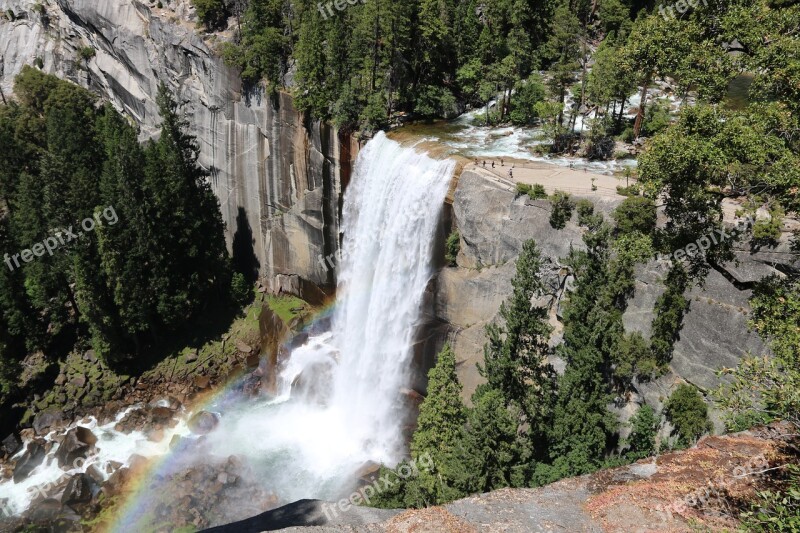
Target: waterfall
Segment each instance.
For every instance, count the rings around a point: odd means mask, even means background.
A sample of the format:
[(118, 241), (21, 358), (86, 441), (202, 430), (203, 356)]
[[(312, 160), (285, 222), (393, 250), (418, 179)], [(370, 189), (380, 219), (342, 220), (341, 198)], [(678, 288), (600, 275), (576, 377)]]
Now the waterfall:
[(351, 184), (345, 193), (341, 226), (344, 235), (339, 266), (338, 300), (329, 331), (314, 337), (293, 352), (282, 368), (278, 381), (280, 389), (279, 400), (223, 418), (222, 427), (214, 434), (221, 451), (269, 458), (269, 471), (264, 473), (283, 498), (332, 497), (351, 473), (366, 462), (395, 464), (403, 453), (401, 390), (409, 384), (412, 350), (424, 291), (433, 273), (431, 261), (435, 235), (455, 162), (435, 160), (411, 147), (402, 146), (379, 132), (360, 152)]
[[(112, 461), (123, 463), (134, 454), (150, 457), (166, 455), (165, 460), (149, 478), (147, 487), (120, 523), (117, 531), (145, 531), (149, 525), (137, 521), (152, 518), (172, 475), (185, 475), (185, 468), (223, 462), (233, 455), (244, 460), (242, 474), (274, 495), (282, 504), (305, 498), (338, 499), (351, 488), (356, 470), (368, 463), (396, 464), (402, 457), (404, 413), (401, 389), (408, 386), (413, 344), (425, 289), (433, 273), (431, 262), (436, 229), (455, 164), (451, 161), (439, 161), (390, 140), (381, 132), (360, 152), (351, 184), (344, 197), (342, 228), (344, 235), (339, 267), (338, 302), (327, 331), (319, 331), (291, 353), (281, 368), (278, 382), (280, 394), (276, 398), (248, 399), (230, 388), (207, 407), (221, 416), (216, 431), (198, 440), (191, 436), (185, 422), (167, 432), (160, 444), (151, 443), (143, 433), (121, 434), (115, 427), (116, 420), (102, 427), (92, 419), (81, 423), (98, 433), (97, 455), (70, 473), (84, 472), (90, 464), (103, 469)], [(24, 483), (0, 482), (0, 504), (6, 503), (12, 515), (27, 508), (35, 493), (27, 490), (59, 479), (64, 473), (52, 459), (54, 446), (44, 464), (35, 469)], [(173, 435), (186, 437), (190, 444), (168, 452)], [(55, 431), (45, 439), (56, 443), (64, 431)], [(239, 502), (231, 517), (241, 513), (245, 502)], [(262, 503), (254, 502), (253, 513), (264, 511)], [(226, 517), (230, 509), (214, 509)]]

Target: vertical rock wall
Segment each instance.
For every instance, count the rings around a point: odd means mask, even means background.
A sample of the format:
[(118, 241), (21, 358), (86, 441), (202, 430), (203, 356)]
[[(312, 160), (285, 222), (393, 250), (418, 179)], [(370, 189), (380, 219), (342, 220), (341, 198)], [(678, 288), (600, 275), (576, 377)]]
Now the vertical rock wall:
[[(201, 36), (196, 29), (196, 18), (189, 0), (174, 0), (163, 7), (136, 0), (0, 0), (0, 86), (6, 99), (12, 96), (14, 78), (25, 65), (38, 65), (45, 72), (73, 81), (101, 95), (139, 123), (143, 140), (157, 134), (160, 122), (155, 101), (159, 83), (165, 83), (182, 103), (201, 150), (200, 164), (207, 169), (227, 227), (227, 239), (237, 261), (272, 280), (276, 274), (295, 274), (326, 287), (333, 283), (333, 275), (319, 259), (338, 250), (338, 216), (343, 174), (349, 173), (351, 148), (349, 136), (345, 143), (345, 164), (341, 164), (339, 133), (331, 126), (307, 120), (293, 108), (290, 96), (267, 97), (261, 89), (244, 90), (238, 72), (227, 67), (216, 52), (228, 34)], [(90, 60), (81, 59), (80, 50), (90, 47), (96, 52)]]

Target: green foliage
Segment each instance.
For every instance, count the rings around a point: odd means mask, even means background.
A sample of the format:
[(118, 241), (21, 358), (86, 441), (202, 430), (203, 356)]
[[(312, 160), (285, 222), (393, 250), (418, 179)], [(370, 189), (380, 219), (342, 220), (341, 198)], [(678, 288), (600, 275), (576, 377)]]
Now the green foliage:
[(420, 469), (419, 475), (410, 481), (407, 488), (404, 502), (406, 506), (417, 507), (442, 504), (457, 499), (466, 495), (462, 488), (458, 487), (458, 480), (463, 470), (459, 462), (459, 450), (462, 444), (467, 416), (467, 410), (461, 398), (462, 388), (457, 377), (455, 355), (447, 344), (438, 355), (436, 366), (429, 372), (428, 393), (420, 408), (416, 431), (413, 436), (410, 448), (413, 459), (418, 461), (425, 456), (433, 465), (431, 469)]
[(87, 46), (79, 49), (79, 55), (81, 59), (85, 62), (87, 62), (94, 58), (96, 54), (96, 50), (91, 46)]
[(800, 531), (800, 465), (790, 464), (785, 466), (787, 471), (785, 479), (778, 481), (782, 487), (778, 490), (769, 490), (759, 491), (751, 510), (742, 514), (742, 521), (747, 531), (777, 533), (792, 533)]
[(754, 224), (752, 230), (752, 236), (755, 243), (760, 245), (767, 244), (775, 244), (780, 237), (783, 225), (783, 220), (785, 216), (784, 210), (779, 206), (775, 206), (769, 213), (769, 217), (765, 219), (757, 219)]
[(652, 354), (650, 345), (639, 331), (624, 335), (620, 340), (618, 350), (614, 355), (613, 375), (620, 388), (626, 388), (634, 377), (648, 377), (658, 369), (658, 364)]
[(574, 207), (574, 203), (569, 194), (561, 191), (555, 191), (550, 200), (552, 204), (552, 209), (550, 217), (550, 226), (556, 229), (563, 229), (568, 221), (571, 219)]
[(569, 294), (564, 310), (564, 341), (557, 349), (557, 353), (566, 363), (566, 368), (558, 383), (558, 395), (553, 424), (549, 437), (552, 468), (548, 474), (553, 478), (588, 473), (600, 467), (617, 429), (617, 418), (606, 409), (612, 398), (611, 388), (605, 377), (609, 372), (619, 339), (623, 335), (622, 316), (632, 281), (632, 266), (610, 261), (610, 229), (605, 225), (584, 235), (587, 251), (573, 251), (566, 261), (575, 276), (575, 287)]
[(702, 396), (694, 386), (687, 384), (682, 384), (672, 393), (665, 404), (665, 413), (667, 418), (674, 427), (677, 435), (679, 446), (689, 446), (693, 444), (704, 434), (713, 428), (708, 418), (708, 408)]
[(592, 222), (592, 218), (591, 218), (594, 214), (594, 204), (590, 200), (586, 199), (579, 199), (576, 204), (577, 211), (578, 215), (578, 224), (584, 226), (589, 226)]
[(528, 196), (533, 200), (543, 199), (547, 198), (547, 194), (545, 189), (543, 185), (536, 183), (533, 184), (528, 192)]
[(164, 122), (160, 139), (141, 147), (137, 140), (138, 132), (109, 106), (97, 108), (94, 96), (77, 86), (25, 67), (14, 84), (20, 103), (0, 108), (0, 151), (2, 192), (11, 210), (5, 235), (10, 250), (20, 250), (49, 238), (55, 241), (52, 228), (76, 228), (85, 219), (95, 219), (95, 229), (74, 242), (66, 242), (53, 253), (39, 257), (0, 279), (6, 310), (0, 341), (5, 342), (4, 360), (31, 347), (45, 348), (62, 332), (90, 339), (96, 350), (109, 360), (118, 360), (159, 341), (159, 333), (168, 333), (181, 327), (210, 301), (224, 297), (230, 286), (227, 255), (217, 201), (206, 181), (206, 174), (196, 165), (197, 147), (168, 92), (161, 90), (158, 99)]
[[(510, 419), (520, 426), (512, 431), (517, 439), (515, 452), (525, 459), (529, 464), (517, 463), (512, 477), (510, 464), (504, 467), (505, 482), (517, 486), (523, 486), (529, 478), (532, 462), (547, 459), (546, 437), (552, 418), (554, 382), (554, 372), (547, 360), (549, 349), (548, 340), (552, 329), (547, 322), (548, 310), (544, 307), (532, 307), (530, 302), (546, 293), (540, 275), (543, 262), (534, 241), (526, 241), (517, 260), (516, 274), (512, 281), (513, 292), (511, 298), (502, 304), (499, 313), (501, 324), (489, 324), (486, 329), (488, 342), (484, 348), (484, 364), (478, 368), (488, 383), (476, 392), (473, 402), (476, 406), (480, 404), (483, 411), (474, 415), (479, 418), (490, 416), (498, 401), (502, 400), (510, 413), (517, 413)], [(474, 435), (491, 428), (473, 423), (471, 438), (487, 443), (491, 441), (491, 435)], [(509, 428), (505, 422), (498, 420), (497, 425), (491, 427), (501, 433)]]
[(671, 124), (671, 118), (668, 103), (657, 101), (647, 109), (642, 128), (642, 136), (650, 137), (662, 132)]
[(454, 229), (448, 237), (446, 244), (446, 259), (447, 263), (451, 266), (456, 266), (457, 258), (458, 254), (460, 250), (460, 235), (457, 229)]
[(656, 211), (655, 202), (649, 198), (637, 196), (629, 196), (613, 211), (612, 216), (616, 223), (616, 228), (617, 232), (624, 235), (634, 232), (638, 232), (647, 235), (652, 235), (656, 227)]
[(752, 312), (751, 325), (769, 345), (774, 355), (761, 357), (747, 356), (737, 368), (724, 370), (724, 374), (730, 374), (733, 378), (732, 382), (721, 387), (715, 392), (715, 399), (730, 411), (729, 427), (743, 420), (762, 423), (777, 419), (787, 420), (800, 427), (800, 343), (800, 284), (796, 277), (786, 279), (768, 278), (755, 287), (751, 302)]
[(654, 410), (648, 405), (643, 405), (630, 420), (631, 432), (627, 439), (627, 446), (626, 455), (631, 460), (637, 460), (654, 455), (656, 451), (656, 439), (659, 422)]
[(223, 27), (229, 14), (228, 7), (225, 0), (191, 0), (196, 10), (198, 17), (208, 30), (215, 30)]
[(542, 82), (541, 77), (537, 74), (532, 74), (527, 80), (517, 83), (509, 117), (512, 123), (518, 125), (528, 125), (533, 124), (538, 117), (536, 105), (545, 100), (545, 87)]
[(231, 279), (231, 284), (230, 293), (233, 301), (240, 305), (244, 305), (248, 303), (252, 300), (253, 294), (252, 287), (246, 280), (244, 275), (238, 272), (233, 272)]
[(670, 270), (665, 281), (666, 290), (656, 301), (650, 339), (653, 356), (659, 367), (664, 367), (670, 363), (674, 343), (678, 340), (683, 324), (683, 318), (689, 306), (689, 302), (685, 296), (689, 281), (687, 274), (680, 264), (675, 264)]

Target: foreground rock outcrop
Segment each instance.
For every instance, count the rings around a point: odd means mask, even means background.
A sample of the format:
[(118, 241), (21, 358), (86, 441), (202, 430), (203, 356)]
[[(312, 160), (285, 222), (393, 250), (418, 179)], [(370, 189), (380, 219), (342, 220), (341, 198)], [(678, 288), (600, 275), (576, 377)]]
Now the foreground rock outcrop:
[(693, 449), (670, 453), (619, 468), (600, 471), (591, 475), (563, 480), (544, 487), (532, 489), (504, 489), (459, 500), (447, 505), (420, 510), (382, 511), (359, 507), (335, 514), (330, 509), (335, 504), (306, 500), (289, 505), (239, 523), (207, 530), (214, 533), (245, 533), (284, 528), (289, 532), (324, 532), (403, 533), (415, 531), (430, 533), (468, 533), (487, 532), (528, 533), (538, 531), (605, 532), (676, 532), (737, 530), (739, 513), (756, 494), (770, 483), (763, 471), (798, 459), (784, 452), (792, 431), (788, 426), (778, 425), (727, 436), (705, 438)]

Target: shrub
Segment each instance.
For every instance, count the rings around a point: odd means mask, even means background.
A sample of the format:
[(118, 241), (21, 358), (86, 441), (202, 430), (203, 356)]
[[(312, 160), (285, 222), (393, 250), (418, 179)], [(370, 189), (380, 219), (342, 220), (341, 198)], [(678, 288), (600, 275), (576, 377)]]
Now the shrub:
[(561, 191), (557, 191), (551, 196), (552, 208), (553, 206), (550, 218), (550, 226), (556, 229), (563, 229), (572, 216), (574, 204), (569, 194)]
[(191, 0), (196, 9), (199, 18), (208, 30), (215, 30), (223, 27), (227, 19), (229, 13), (228, 8), (224, 0)]
[(236, 272), (232, 274), (231, 283), (231, 287), (230, 291), (232, 300), (237, 304), (242, 305), (248, 304), (252, 297), (252, 292), (251, 287), (242, 273)]
[(626, 186), (617, 186), (616, 190), (618, 195), (629, 197), (634, 196), (638, 196), (640, 193), (640, 188), (636, 185)]
[(523, 183), (517, 182), (516, 185), (517, 196), (528, 195), (530, 194), (531, 190), (531, 186)]
[(453, 230), (449, 236), (446, 243), (446, 260), (450, 266), (456, 266), (457, 256), (460, 250), (460, 235), (458, 230)]
[(590, 200), (586, 199), (581, 199), (577, 201), (576, 205), (578, 216), (578, 224), (584, 226), (588, 226), (590, 222), (590, 218), (594, 213), (594, 205)]
[(637, 231), (645, 235), (652, 235), (656, 226), (656, 211), (655, 202), (651, 199), (638, 196), (633, 196), (625, 199), (613, 212), (612, 217), (615, 220), (618, 233), (623, 234), (628, 234)]
[(658, 424), (658, 419), (653, 408), (647, 405), (643, 405), (630, 420), (631, 432), (627, 439), (627, 443), (629, 447), (626, 453), (627, 457), (631, 460), (636, 460), (651, 456), (656, 452), (656, 439)]
[(80, 58), (84, 61), (87, 62), (94, 58), (96, 54), (96, 50), (91, 46), (87, 46), (80, 49), (79, 54)]
[(690, 446), (705, 433), (711, 430), (712, 426), (708, 418), (708, 410), (702, 396), (694, 386), (687, 384), (682, 384), (671, 394), (665, 405), (665, 411), (667, 418), (672, 424), (678, 437), (678, 443), (683, 446)]
[(547, 194), (545, 189), (543, 185), (537, 183), (532, 186), (528, 192), (529, 197), (534, 200), (547, 198)]

